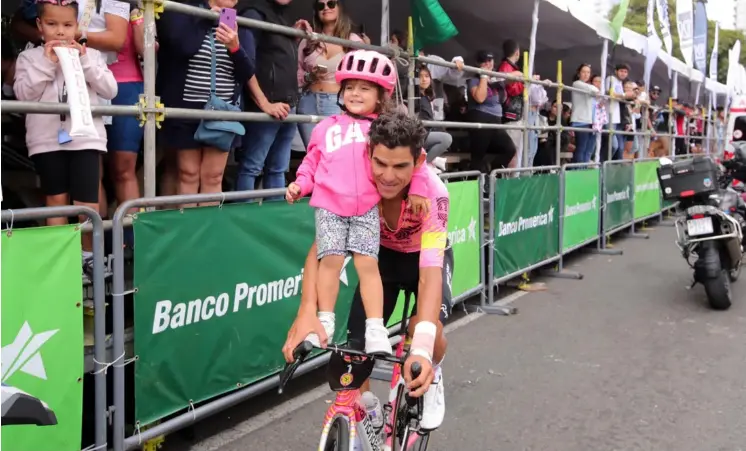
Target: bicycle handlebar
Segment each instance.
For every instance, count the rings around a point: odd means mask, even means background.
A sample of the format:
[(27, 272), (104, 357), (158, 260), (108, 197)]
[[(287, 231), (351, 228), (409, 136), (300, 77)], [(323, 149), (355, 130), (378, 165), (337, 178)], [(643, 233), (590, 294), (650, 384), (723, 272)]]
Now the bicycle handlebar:
[[(294, 362), (286, 363), (284, 368), (280, 375), (280, 383), (278, 389), (278, 394), (282, 394), (286, 385), (292, 377), (298, 366), (308, 357), (315, 347), (308, 341), (302, 341), (293, 351)], [(390, 362), (391, 363), (403, 365), (406, 358), (399, 358), (392, 356), (369, 354), (362, 351), (346, 347), (332, 345), (325, 348), (318, 348), (353, 356), (366, 357)], [(415, 380), (421, 374), (422, 368), (418, 362), (414, 362), (411, 368), (412, 376)]]

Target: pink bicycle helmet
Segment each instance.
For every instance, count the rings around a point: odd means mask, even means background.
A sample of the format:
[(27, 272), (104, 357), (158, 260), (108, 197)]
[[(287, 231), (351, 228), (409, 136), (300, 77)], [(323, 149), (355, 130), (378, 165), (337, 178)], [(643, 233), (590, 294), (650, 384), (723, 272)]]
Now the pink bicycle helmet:
[(389, 58), (382, 54), (375, 51), (359, 50), (347, 53), (339, 64), (335, 76), (336, 82), (339, 84), (346, 80), (356, 79), (365, 80), (376, 84), (384, 88), (389, 95), (392, 94), (396, 85), (397, 75), (395, 67)]

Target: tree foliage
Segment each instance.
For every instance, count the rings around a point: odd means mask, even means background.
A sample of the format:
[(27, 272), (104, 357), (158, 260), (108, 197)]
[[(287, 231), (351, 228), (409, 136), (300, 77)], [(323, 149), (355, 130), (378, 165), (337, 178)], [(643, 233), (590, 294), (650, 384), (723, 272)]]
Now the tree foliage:
[[(720, 29), (719, 34), (718, 57), (718, 81), (725, 84), (728, 70), (728, 53), (738, 39), (742, 41), (740, 60), (742, 64), (746, 64), (746, 36), (743, 32), (737, 31)], [(643, 35), (647, 35), (647, 10), (648, 0), (630, 0), (628, 11), (624, 25), (625, 27)], [(684, 61), (679, 45), (679, 38), (675, 17), (675, 0), (667, 0), (669, 12), (670, 27), (673, 44), (672, 52), (674, 57)], [(708, 68), (709, 72), (709, 61), (714, 41), (716, 25), (715, 21), (708, 21), (707, 56)], [(660, 23), (656, 10), (655, 17), (655, 30), (660, 34)], [(613, 17), (620, 6), (615, 6), (610, 13), (609, 17)]]

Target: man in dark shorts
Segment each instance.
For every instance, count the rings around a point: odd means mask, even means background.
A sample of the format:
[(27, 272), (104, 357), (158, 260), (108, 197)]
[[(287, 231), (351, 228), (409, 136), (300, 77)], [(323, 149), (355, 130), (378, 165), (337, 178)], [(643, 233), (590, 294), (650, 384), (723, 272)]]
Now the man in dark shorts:
[[(432, 171), (428, 171), (427, 188), (431, 209), (426, 215), (416, 216), (405, 201), (414, 169), (425, 162), (425, 155), (421, 151), (427, 131), (419, 120), (400, 113), (387, 113), (374, 120), (369, 133), (370, 153), (373, 179), (382, 198), (380, 205), (381, 229), (381, 247), (379, 253), (379, 269), (383, 283), (384, 303), (384, 319), (389, 318), (394, 311), (400, 288), (416, 294), (416, 313), (410, 321), (410, 335), (412, 339), (409, 356), (404, 364), (403, 377), (413, 397), (424, 396), (423, 416), (419, 426), (430, 431), (440, 426), (445, 414), (443, 383), (440, 367), (447, 346), (442, 323), (451, 313), (451, 281), (453, 270), (453, 254), (447, 243), (447, 230), (449, 206), (448, 192), (444, 184)], [(287, 361), (293, 361), (292, 350), (311, 333), (319, 334), (323, 346), (327, 340), (323, 327), (316, 316), (316, 281), (318, 266), (315, 243), (309, 253), (304, 269), (301, 303), (297, 317), (289, 332), (283, 351)], [(363, 349), (365, 331), (365, 315), (358, 285), (353, 300), (348, 325), (350, 346)], [(417, 361), (423, 369), (419, 377), (412, 381), (410, 366)], [(367, 381), (360, 389), (364, 392), (370, 389)]]

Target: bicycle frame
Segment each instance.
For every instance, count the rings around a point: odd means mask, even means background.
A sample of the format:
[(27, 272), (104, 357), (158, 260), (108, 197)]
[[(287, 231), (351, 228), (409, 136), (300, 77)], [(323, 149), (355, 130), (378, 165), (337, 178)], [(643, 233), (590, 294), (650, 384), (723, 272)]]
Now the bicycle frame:
[(359, 429), (365, 431), (360, 436), (364, 451), (381, 451), (381, 444), (378, 436), (372, 425), (365, 408), (360, 401), (361, 394), (359, 390), (339, 391), (334, 402), (327, 411), (319, 445), (319, 451), (324, 451), (330, 430), (336, 418), (341, 417), (348, 423), (350, 448), (351, 450)]

